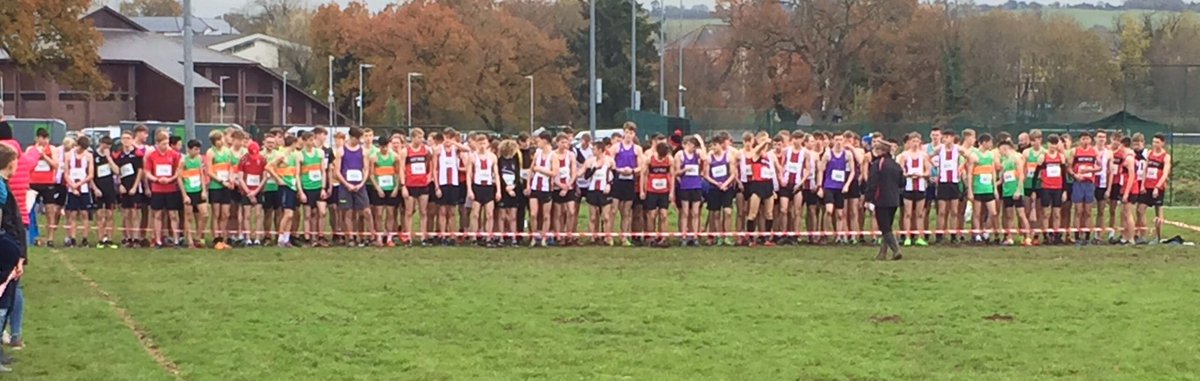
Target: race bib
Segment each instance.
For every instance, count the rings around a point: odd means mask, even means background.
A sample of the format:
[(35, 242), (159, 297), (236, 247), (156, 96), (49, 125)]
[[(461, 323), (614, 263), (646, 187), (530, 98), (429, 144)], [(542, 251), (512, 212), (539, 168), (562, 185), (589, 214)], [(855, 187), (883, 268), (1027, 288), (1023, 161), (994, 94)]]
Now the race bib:
[(570, 176), (570, 168), (568, 167), (564, 167), (559, 169), (558, 174), (559, 178), (562, 179), (568, 179)]
[(155, 166), (155, 176), (160, 177), (171, 177), (173, 169), (171, 165), (167, 164), (160, 164)]
[(1046, 168), (1046, 177), (1051, 178), (1057, 178), (1061, 177), (1061, 167), (1058, 165), (1047, 165)]
[(51, 169), (50, 163), (45, 160), (39, 160), (36, 165), (34, 171), (37, 172), (49, 172)]
[(216, 176), (218, 181), (224, 182), (229, 180), (229, 175), (230, 175), (229, 171), (225, 170), (219, 170), (221, 171), (217, 171)]
[(516, 180), (516, 175), (511, 173), (503, 173), (501, 176), (505, 184), (515, 184)]
[(921, 175), (922, 171), (922, 167), (909, 167), (907, 172), (906, 175), (912, 176), (916, 176)]
[(657, 190), (666, 189), (668, 185), (668, 179), (656, 178), (651, 181), (651, 186), (652, 188)]
[(833, 170), (831, 173), (831, 180), (832, 180), (836, 182), (843, 182), (845, 181), (846, 173), (844, 170)]
[(722, 165), (711, 167), (710, 171), (712, 177), (717, 178), (721, 178), (727, 176), (728, 172), (728, 169), (726, 165)]
[(413, 175), (422, 175), (427, 174), (426, 163), (422, 162), (418, 162), (410, 164), (410, 170)]
[(684, 175), (689, 176), (699, 176), (699, 165), (695, 164), (684, 165)]
[(393, 187), (395, 185), (395, 181), (394, 176), (390, 175), (386, 175), (382, 176), (379, 176), (378, 179), (379, 186), (385, 188)]
[(197, 188), (201, 186), (201, 177), (199, 176), (191, 176), (186, 179), (187, 185), (190, 188)]
[(1035, 173), (1035, 169), (1027, 169), (1026, 173), (1026, 177), (1029, 178), (1033, 178)]
[(97, 169), (97, 176), (103, 178), (111, 175), (112, 171), (111, 167), (107, 164), (101, 164)]
[(319, 181), (321, 180), (323, 175), (321, 170), (311, 170), (307, 172), (307, 175), (310, 181)]
[(790, 173), (795, 173), (797, 174), (801, 172), (803, 167), (801, 163), (787, 163), (785, 167), (785, 170)]
[(527, 180), (529, 179), (531, 174), (531, 170), (527, 169), (523, 170), (521, 170), (520, 175), (521, 178), (525, 180)]
[(1015, 182), (1017, 179), (1014, 171), (1005, 171), (1003, 175), (1003, 179), (1005, 183), (1008, 183)]
[(761, 178), (766, 179), (773, 179), (775, 174), (773, 169), (769, 168), (766, 166), (762, 166), (759, 171), (760, 173), (759, 174)]
[(348, 170), (346, 173), (346, 180), (352, 182), (361, 182), (363, 179), (363, 172), (360, 170)]
[(79, 181), (85, 179), (87, 175), (86, 168), (71, 168), (69, 174), (70, 178), (74, 181)]
[(122, 178), (132, 176), (135, 174), (135, 169), (134, 169), (132, 164), (125, 164), (120, 167), (120, 173)]
[(1157, 179), (1159, 176), (1159, 169), (1155, 167), (1148, 167), (1146, 170), (1146, 178), (1153, 179)]
[(491, 182), (492, 180), (492, 172), (490, 171), (478, 171), (480, 172), (476, 172), (476, 178), (478, 182)]
[(993, 176), (992, 174), (982, 174), (980, 175), (979, 176), (979, 181), (984, 184), (992, 184)]
[(618, 179), (625, 180), (633, 180), (634, 176), (631, 174), (620, 174), (619, 176), (618, 174)]
[(246, 175), (246, 185), (252, 187), (256, 187), (262, 184), (262, 180), (261, 175)]

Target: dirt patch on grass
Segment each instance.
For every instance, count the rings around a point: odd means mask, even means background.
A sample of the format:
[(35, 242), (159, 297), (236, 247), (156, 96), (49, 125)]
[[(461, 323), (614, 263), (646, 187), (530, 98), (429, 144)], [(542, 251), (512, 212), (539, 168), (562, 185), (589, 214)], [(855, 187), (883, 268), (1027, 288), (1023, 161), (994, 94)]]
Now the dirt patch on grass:
[(1014, 317), (1010, 315), (993, 314), (993, 315), (983, 317), (984, 320), (996, 322), (1010, 322), (1014, 321)]
[(882, 324), (886, 323), (897, 324), (902, 322), (902, 318), (897, 315), (889, 315), (887, 316), (872, 316), (870, 319), (871, 322), (877, 324)]

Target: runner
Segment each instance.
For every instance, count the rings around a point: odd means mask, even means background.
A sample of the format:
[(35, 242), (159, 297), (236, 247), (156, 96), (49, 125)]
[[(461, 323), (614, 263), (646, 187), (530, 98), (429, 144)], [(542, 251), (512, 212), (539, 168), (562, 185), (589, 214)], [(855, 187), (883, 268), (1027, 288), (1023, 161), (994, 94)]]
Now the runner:
[(1120, 158), (1117, 184), (1120, 191), (1120, 202), (1122, 206), (1122, 219), (1124, 227), (1120, 244), (1125, 245), (1136, 243), (1137, 238), (1137, 225), (1135, 217), (1135, 213), (1139, 210), (1141, 189), (1137, 177), (1138, 172), (1137, 167), (1138, 161), (1132, 148), (1133, 142), (1130, 137), (1123, 137), (1120, 141), (1120, 150), (1115, 157)]
[(501, 196), (497, 156), (493, 152), (485, 134), (476, 134), (474, 138), (475, 150), (469, 158), (471, 165), (468, 166), (468, 176), (471, 180), (471, 186), (467, 189), (468, 194), (467, 199), (472, 201), (468, 232), (473, 234), (476, 245), (492, 248), (497, 247), (500, 239), (493, 239), (493, 215), (495, 207)]
[(48, 227), (46, 233), (45, 245), (54, 248), (54, 236), (60, 222), (61, 208), (65, 204), (66, 194), (64, 187), (60, 184), (56, 175), (60, 170), (60, 164), (62, 160), (62, 151), (58, 148), (51, 145), (49, 131), (45, 129), (38, 129), (35, 134), (35, 144), (26, 150), (39, 153), (39, 158), (30, 176), (30, 190), (36, 192), (36, 202), (43, 206)]
[(303, 191), (301, 175), (297, 176), (303, 159), (300, 151), (301, 140), (294, 136), (289, 135), (284, 137), (282, 151), (276, 155), (268, 166), (268, 171), (279, 183), (278, 193), (281, 212), (277, 243), (279, 247), (284, 248), (292, 247), (291, 238), (295, 221), (294, 216), (299, 205), (307, 202), (307, 194)]
[[(303, 132), (301, 136), (303, 148), (299, 153), (300, 161), (300, 170), (299, 175), (303, 196), (298, 196), (298, 201), (307, 207), (308, 211), (306, 217), (308, 227), (304, 234), (304, 242), (315, 247), (328, 247), (328, 242), (323, 233), (324, 220), (328, 210), (326, 201), (329, 196), (329, 182), (326, 176), (326, 168), (330, 167), (325, 155), (321, 148), (321, 141), (315, 133)], [(336, 232), (335, 226), (342, 224), (339, 222), (330, 228)], [(281, 197), (281, 201), (287, 199)]]
[[(204, 186), (206, 178), (204, 168), (205, 157), (201, 155), (201, 142), (194, 139), (189, 141), (187, 147), (188, 151), (187, 156), (183, 158), (183, 167), (180, 173), (183, 191), (186, 195), (182, 199), (184, 206), (184, 228), (186, 240), (184, 244), (196, 248), (205, 248), (204, 229), (209, 222), (208, 201), (208, 187)], [(187, 226), (186, 221), (193, 221), (192, 227)]]
[(639, 168), (640, 158), (643, 154), (641, 147), (636, 144), (637, 125), (632, 122), (626, 122), (623, 127), (623, 134), (619, 142), (609, 149), (613, 151), (616, 177), (613, 181), (611, 195), (617, 202), (617, 209), (621, 218), (621, 231), (624, 237), (621, 243), (627, 247), (632, 245), (631, 234), (635, 217), (633, 212), (634, 202), (638, 197), (638, 191), (635, 185), (635, 178), (640, 177)]
[(822, 175), (818, 184), (818, 197), (821, 197), (825, 206), (825, 214), (832, 219), (831, 223), (835, 237), (835, 242), (839, 244), (850, 242), (848, 231), (849, 227), (846, 210), (845, 195), (850, 186), (849, 180), (856, 178), (856, 168), (853, 153), (845, 148), (845, 134), (835, 134), (832, 139), (833, 145), (831, 149), (823, 155), (818, 170)]
[(509, 239), (508, 245), (512, 247), (519, 247), (520, 241), (517, 235), (518, 227), (522, 222), (518, 220), (518, 211), (524, 203), (521, 196), (523, 192), (523, 181), (520, 175), (522, 168), (519, 144), (513, 139), (501, 141), (498, 148), (499, 156), (497, 165), (500, 176), (500, 200), (497, 205), (499, 212), (499, 227), (498, 231), (508, 235)]
[[(779, 218), (785, 232), (795, 232), (800, 230), (799, 218), (803, 213), (803, 189), (814, 169), (806, 166), (810, 164), (809, 153), (805, 146), (806, 142), (802, 133), (798, 130), (790, 140), (790, 144), (782, 152), (782, 171), (779, 191), (777, 193), (780, 209)], [(798, 243), (798, 239), (793, 236), (782, 237), (782, 243)]]
[[(349, 136), (344, 145), (336, 149), (332, 166), (336, 182), (340, 184), (338, 198), (338, 209), (344, 219), (342, 227), (350, 229), (354, 232), (363, 233), (361, 237), (350, 235), (348, 246), (366, 247), (372, 244), (382, 247), (382, 242), (373, 238), (375, 230), (374, 224), (366, 189), (366, 176), (372, 172), (372, 163), (367, 160), (369, 148), (362, 144), (361, 140), (364, 136), (363, 130), (352, 126), (349, 131)], [(362, 223), (363, 229), (354, 229)]]
[(401, 172), (402, 167), (398, 158), (397, 151), (404, 149), (403, 135), (394, 132), (389, 139), (387, 145), (377, 150), (373, 157), (374, 174), (371, 178), (371, 188), (368, 192), (370, 203), (373, 209), (380, 240), (388, 247), (393, 247), (397, 244), (396, 233), (399, 228), (399, 218), (401, 203), (397, 174)]
[(152, 219), (154, 227), (155, 246), (159, 248), (171, 246), (170, 237), (164, 236), (178, 220), (178, 212), (183, 210), (183, 203), (180, 191), (179, 176), (182, 170), (182, 163), (181, 156), (178, 152), (171, 150), (169, 143), (170, 136), (164, 132), (158, 132), (155, 138), (156, 145), (154, 150), (146, 154), (144, 166), (147, 170), (145, 174), (150, 183), (150, 190), (151, 194), (150, 207), (154, 211)]
[(250, 142), (246, 148), (247, 153), (238, 159), (237, 176), (239, 189), (244, 200), (241, 208), (242, 212), (240, 215), (242, 223), (245, 245), (251, 247), (262, 246), (264, 231), (255, 231), (253, 222), (256, 218), (261, 226), (264, 218), (263, 212), (265, 179), (269, 176), (266, 171), (267, 159), (260, 154), (260, 146), (254, 142)]
[(283, 150), (279, 145), (282, 135), (282, 131), (278, 129), (272, 129), (263, 140), (262, 152), (268, 164), (264, 180), (265, 184), (262, 192), (261, 203), (263, 211), (263, 222), (261, 228), (265, 235), (262, 245), (273, 245), (277, 243), (276, 233), (279, 225), (282, 212), (278, 190), (278, 180), (269, 169), (271, 165)]
[(206, 155), (204, 165), (209, 183), (208, 187), (209, 199), (213, 210), (210, 231), (215, 249), (222, 250), (231, 248), (226, 242), (225, 236), (232, 236), (226, 229), (232, 201), (231, 191), (235, 188), (231, 177), (232, 169), (233, 154), (225, 145), (224, 134), (218, 130), (213, 130), (209, 135), (211, 146)]
[(1001, 164), (996, 161), (996, 153), (992, 148), (992, 138), (990, 134), (984, 133), (978, 137), (979, 147), (970, 149), (967, 155), (967, 164), (968, 172), (972, 174), (971, 180), (967, 184), (967, 198), (971, 200), (973, 209), (972, 228), (974, 232), (973, 242), (979, 244), (990, 242), (992, 233), (997, 229), (996, 186), (996, 173)]
[(615, 239), (611, 236), (601, 236), (600, 234), (613, 234), (613, 222), (612, 201), (609, 196), (612, 189), (613, 169), (615, 165), (613, 158), (608, 152), (609, 144), (604, 141), (595, 143), (594, 155), (583, 164), (584, 172), (582, 177), (588, 180), (587, 193), (585, 197), (589, 207), (589, 226), (590, 232), (594, 233), (591, 240), (593, 244), (603, 243), (610, 246), (615, 245)]
[(1064, 178), (1065, 166), (1067, 162), (1065, 156), (1060, 151), (1060, 142), (1058, 135), (1049, 135), (1047, 151), (1041, 158), (1039, 166), (1042, 170), (1041, 175), (1042, 191), (1040, 203), (1043, 209), (1048, 208), (1045, 221), (1044, 228), (1047, 229), (1043, 235), (1043, 242), (1063, 244), (1063, 234), (1059, 232), (1062, 220), (1059, 215), (1066, 196), (1063, 189), (1065, 184)]
[(92, 154), (95, 173), (93, 184), (96, 190), (95, 199), (97, 236), (99, 240), (96, 248), (105, 248), (116, 249), (117, 245), (110, 239), (115, 236), (115, 229), (114, 212), (118, 204), (119, 193), (115, 174), (119, 171), (118, 167), (115, 162), (112, 150), (113, 141), (111, 137), (106, 136), (100, 139), (100, 145)]
[(1078, 243), (1085, 244), (1092, 243), (1093, 237), (1099, 237), (1091, 232), (1092, 217), (1091, 219), (1092, 204), (1096, 202), (1096, 197), (1097, 190), (1096, 177), (1100, 172), (1102, 164), (1100, 155), (1096, 148), (1092, 146), (1091, 135), (1085, 131), (1079, 134), (1079, 145), (1068, 152), (1068, 161), (1072, 164), (1067, 168), (1069, 174), (1075, 180), (1072, 189), (1072, 203), (1076, 205), (1074, 222), (1078, 225), (1070, 226), (1078, 229), (1072, 235)]
[[(67, 214), (67, 236), (64, 246), (69, 248), (77, 245), (81, 247), (89, 247), (87, 238), (88, 226), (88, 212), (92, 206), (92, 194), (95, 187), (92, 183), (95, 173), (90, 148), (90, 139), (85, 135), (77, 137), (74, 149), (65, 152), (64, 161), (66, 168), (66, 175), (64, 182), (66, 197), (65, 209)], [(83, 235), (77, 242), (78, 232), (82, 227)]]
[[(1040, 200), (1043, 186), (1041, 180), (1041, 164), (1045, 151), (1043, 143), (1043, 135), (1040, 129), (1034, 129), (1029, 132), (1030, 146), (1023, 151), (1025, 165), (1024, 170), (1024, 194), (1025, 198), (1024, 205), (1027, 217), (1033, 229), (1046, 229), (1048, 219), (1044, 217), (1044, 209)], [(1038, 235), (1034, 234), (1032, 245), (1039, 245)]]
[[(902, 197), (903, 206), (902, 229), (906, 231), (923, 231), (928, 220), (924, 201), (927, 193), (930, 168), (928, 157), (922, 150), (920, 133), (910, 133), (906, 139), (905, 151), (896, 158), (904, 171), (905, 181)], [(914, 244), (922, 247), (928, 245), (923, 234), (908, 234), (903, 241), (903, 246), (907, 247)]]
[(1001, 169), (1001, 178), (1000, 191), (1002, 199), (1003, 215), (1001, 222), (1004, 233), (1003, 245), (1011, 245), (1016, 244), (1012, 237), (1016, 235), (1009, 231), (1014, 228), (1012, 216), (1017, 216), (1018, 230), (1023, 229), (1024, 241), (1021, 243), (1025, 246), (1032, 246), (1032, 228), (1026, 215), (1021, 200), (1025, 180), (1023, 157), (1013, 149), (1012, 142), (1008, 140), (1001, 140), (999, 150)]
[[(399, 158), (405, 170), (401, 171), (401, 181), (404, 185), (401, 191), (405, 201), (403, 228), (405, 235), (401, 240), (405, 243), (411, 245), (412, 239), (417, 239), (420, 244), (426, 246), (431, 244), (425, 233), (425, 221), (432, 218), (427, 212), (431, 184), (428, 172), (431, 166), (431, 150), (425, 145), (424, 132), (419, 128), (414, 128), (409, 131), (410, 135), (410, 142), (400, 154)], [(414, 216), (419, 216), (421, 223), (413, 224)]]
[(1158, 243), (1162, 242), (1162, 234), (1161, 230), (1164, 219), (1163, 208), (1163, 202), (1168, 180), (1172, 171), (1171, 155), (1164, 149), (1165, 137), (1162, 133), (1153, 135), (1151, 151), (1146, 156), (1146, 162), (1145, 179), (1143, 183), (1143, 192), (1141, 196), (1141, 207), (1139, 213), (1144, 214), (1145, 207), (1154, 207), (1155, 225), (1154, 229), (1156, 240), (1151, 242)]
[[(955, 144), (956, 136), (954, 132), (949, 130), (945, 130), (941, 132), (942, 146), (937, 148), (932, 163), (938, 170), (936, 195), (938, 200), (937, 205), (937, 227), (949, 236), (950, 243), (957, 243), (956, 237), (958, 233), (951, 232), (950, 228), (963, 219), (963, 215), (959, 211), (961, 176), (964, 170), (963, 165), (964, 151), (962, 147)], [(938, 242), (942, 242), (944, 233), (937, 233), (936, 237)]]
[(644, 209), (647, 215), (647, 233), (659, 233), (658, 237), (652, 236), (647, 237), (646, 246), (668, 247), (669, 243), (662, 233), (668, 232), (667, 226), (669, 206), (675, 199), (675, 191), (674, 180), (676, 176), (674, 172), (674, 164), (670, 154), (670, 147), (666, 142), (655, 144), (653, 154), (645, 157), (640, 166), (641, 182), (643, 186), (640, 190), (641, 198), (645, 200)]
[(452, 246), (456, 241), (452, 235), (457, 232), (458, 223), (454, 223), (456, 211), (460, 205), (459, 198), (464, 191), (461, 177), (467, 162), (465, 155), (454, 141), (457, 131), (447, 129), (440, 137), (443, 141), (434, 140), (436, 146), (433, 152), (435, 159), (435, 170), (437, 174), (435, 194), (437, 200), (436, 227), (435, 231), (440, 233), (439, 237), (439, 244)]
[[(525, 193), (529, 200), (529, 229), (531, 233), (530, 247), (540, 246), (544, 247), (548, 246), (549, 231), (551, 219), (551, 208), (549, 204), (551, 197), (551, 179), (555, 174), (557, 170), (554, 160), (550, 141), (553, 135), (544, 131), (537, 138), (537, 148), (532, 156), (533, 160), (531, 168), (532, 175), (530, 181), (526, 184)], [(618, 173), (621, 173), (620, 160), (618, 155)]]
[(678, 177), (678, 192), (676, 196), (681, 202), (681, 206), (678, 210), (678, 214), (683, 223), (678, 226), (682, 236), (682, 246), (700, 246), (700, 217), (703, 198), (703, 184), (702, 169), (710, 164), (702, 153), (706, 151), (699, 135), (684, 137), (683, 144), (683, 150), (676, 154), (673, 160), (674, 166), (673, 171)]
[(751, 233), (744, 242), (748, 246), (754, 246), (756, 242), (765, 246), (775, 246), (774, 242), (768, 239), (766, 235), (759, 235), (756, 240), (754, 234), (758, 227), (757, 220), (760, 216), (764, 219), (761, 232), (771, 232), (773, 228), (773, 218), (775, 195), (778, 185), (777, 181), (778, 167), (775, 156), (771, 154), (770, 149), (773, 143), (764, 133), (756, 137), (758, 143), (744, 153), (750, 162), (750, 171), (749, 182), (745, 185), (749, 193), (747, 199), (746, 232)]
[(560, 133), (555, 139), (557, 150), (553, 153), (557, 173), (555, 177), (552, 197), (553, 207), (552, 213), (554, 231), (566, 235), (562, 239), (550, 238), (550, 246), (562, 245), (569, 246), (573, 240), (572, 235), (577, 230), (578, 220), (576, 209), (576, 200), (578, 196), (578, 191), (575, 187), (575, 179), (581, 175), (582, 170), (577, 169), (576, 153), (571, 150), (570, 143), (570, 135)]
[(734, 237), (730, 235), (731, 231), (733, 201), (737, 193), (737, 168), (733, 163), (734, 153), (730, 146), (730, 138), (727, 132), (721, 132), (714, 137), (710, 148), (711, 152), (704, 168), (705, 179), (709, 184), (709, 189), (704, 201), (707, 205), (708, 214), (706, 226), (707, 231), (721, 234), (711, 238), (710, 242), (720, 246), (731, 246), (735, 244)]

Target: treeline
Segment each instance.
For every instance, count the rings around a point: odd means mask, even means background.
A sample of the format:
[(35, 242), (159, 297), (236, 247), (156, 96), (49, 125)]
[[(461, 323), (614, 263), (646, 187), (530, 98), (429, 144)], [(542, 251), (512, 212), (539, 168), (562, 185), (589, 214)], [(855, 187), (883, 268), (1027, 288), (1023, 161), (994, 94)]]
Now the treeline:
[(1127, 0), (1124, 4), (1096, 3), (1065, 4), (1058, 2), (1045, 3), (1010, 0), (998, 6), (980, 5), (980, 9), (1033, 10), (1046, 8), (1063, 9), (1108, 10), (1114, 11), (1137, 10), (1170, 11), (1174, 12), (1191, 11), (1200, 11), (1200, 2), (1185, 2), (1181, 0)]

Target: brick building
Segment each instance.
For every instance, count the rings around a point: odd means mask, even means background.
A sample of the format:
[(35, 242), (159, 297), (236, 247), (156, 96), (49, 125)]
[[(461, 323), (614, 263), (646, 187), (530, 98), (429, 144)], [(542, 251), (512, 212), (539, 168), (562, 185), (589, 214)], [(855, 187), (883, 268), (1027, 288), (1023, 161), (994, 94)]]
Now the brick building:
[[(0, 50), (0, 94), (6, 105), (5, 114), (23, 118), (55, 118), (65, 120), (71, 129), (98, 126), (114, 125), (123, 120), (179, 121), (183, 119), (184, 75), (192, 75), (195, 91), (197, 123), (235, 123), (245, 125), (283, 125), (283, 91), (287, 92), (287, 123), (303, 125), (328, 124), (329, 111), (325, 102), (292, 85), (284, 86), (282, 77), (255, 62), (201, 47), (193, 48), (195, 73), (184, 73), (183, 46), (181, 39), (156, 34), (107, 6), (94, 9), (80, 18), (93, 24), (104, 38), (100, 51), (100, 70), (112, 84), (110, 94), (102, 98), (93, 98), (84, 93), (58, 84), (51, 78), (39, 78), (20, 71), (4, 52)], [(226, 105), (222, 121), (217, 99), (224, 96)], [(336, 122), (342, 123), (348, 120), (339, 115)]]

